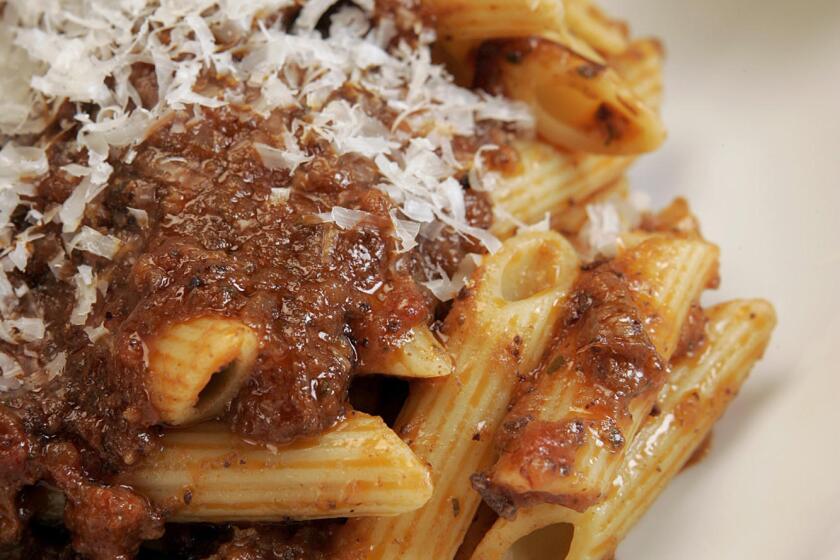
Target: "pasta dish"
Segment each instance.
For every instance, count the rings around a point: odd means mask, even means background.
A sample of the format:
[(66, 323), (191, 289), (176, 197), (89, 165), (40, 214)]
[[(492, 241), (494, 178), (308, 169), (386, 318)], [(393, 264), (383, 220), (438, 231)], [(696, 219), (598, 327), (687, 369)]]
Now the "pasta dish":
[(632, 37), (627, 26), (585, 0), (6, 0), (0, 8), (0, 557), (127, 559), (135, 558), (262, 559), (605, 560), (670, 480), (705, 449), (710, 430), (767, 346), (776, 319), (771, 304), (753, 298), (705, 306), (700, 297), (719, 283), (717, 246), (703, 238), (698, 221), (681, 197), (658, 211), (624, 177), (636, 157), (656, 149), (666, 137), (659, 114), (664, 50), (656, 39)]

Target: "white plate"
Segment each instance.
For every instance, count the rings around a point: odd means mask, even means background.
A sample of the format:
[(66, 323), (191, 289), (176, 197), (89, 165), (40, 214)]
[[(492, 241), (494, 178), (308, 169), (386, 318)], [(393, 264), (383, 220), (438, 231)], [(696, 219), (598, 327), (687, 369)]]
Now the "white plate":
[(603, 0), (606, 9), (629, 20), (635, 34), (660, 36), (668, 51), (664, 115), (670, 138), (659, 152), (643, 159), (631, 174), (633, 187), (650, 191), (661, 204), (676, 193), (686, 196), (701, 219), (705, 235), (722, 248), (722, 287), (708, 301), (757, 296), (769, 298), (777, 308), (780, 322), (767, 354), (715, 430), (712, 452), (701, 464), (678, 476), (616, 553), (619, 560), (743, 560), (840, 560), (840, 291), (840, 1), (741, 0), (635, 1)]

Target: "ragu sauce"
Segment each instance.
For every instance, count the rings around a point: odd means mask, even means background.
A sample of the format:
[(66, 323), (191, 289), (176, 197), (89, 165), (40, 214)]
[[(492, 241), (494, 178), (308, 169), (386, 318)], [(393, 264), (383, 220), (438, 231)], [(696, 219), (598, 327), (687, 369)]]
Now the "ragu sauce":
[[(44, 159), (44, 169), (24, 178), (5, 231), (25, 250), (3, 276), (15, 293), (15, 313), (29, 321), (27, 333), (12, 332), (0, 344), (1, 355), (22, 375), (19, 385), (0, 386), (0, 546), (32, 537), (24, 528), (37, 509), (21, 498), (35, 485), (47, 485), (65, 496), (64, 520), (76, 552), (92, 558), (131, 558), (142, 541), (161, 536), (165, 514), (129, 488), (110, 485), (113, 476), (157, 448), (163, 424), (148, 395), (148, 348), (169, 325), (205, 316), (240, 320), (258, 334), (259, 352), (248, 378), (219, 418), (248, 440), (279, 444), (318, 434), (342, 420), (348, 408), (348, 390), (360, 359), (399, 347), (416, 327), (429, 325), (443, 306), (426, 284), (433, 279), (450, 279), (467, 253), (484, 253), (496, 240), (488, 232), (494, 213), (488, 195), (477, 188), (474, 166), (500, 170), (517, 164), (509, 144), (527, 113), (500, 100), (460, 90), (428, 57), (428, 40), (413, 4), (388, 0), (367, 13), (345, 2), (321, 14), (293, 2), (275, 15), (251, 14), (264, 28), (244, 29), (220, 8), (200, 12), (211, 34), (154, 7), (139, 8), (133, 26), (112, 28), (112, 47), (124, 57), (88, 99), (73, 89), (42, 133), (13, 140)], [(103, 89), (126, 104), (116, 108), (100, 101)], [(76, 72), (98, 72), (82, 57)], [(143, 129), (128, 117), (149, 116)]]
[[(101, 472), (137, 461), (154, 441), (157, 419), (144, 388), (145, 347), (167, 324), (205, 315), (239, 318), (260, 334), (261, 344), (255, 367), (242, 390), (230, 404), (225, 418), (234, 430), (251, 439), (283, 443), (303, 435), (317, 434), (342, 419), (358, 351), (388, 352), (401, 343), (413, 327), (430, 321), (436, 300), (417, 281), (425, 266), (442, 267), (451, 274), (467, 251), (482, 251), (475, 243), (452, 232), (423, 243), (411, 253), (398, 252), (388, 212), (394, 207), (387, 195), (373, 187), (379, 176), (369, 160), (351, 155), (338, 156), (327, 146), (312, 146), (313, 160), (293, 175), (264, 167), (253, 147), (284, 114), (276, 114), (267, 119), (229, 107), (169, 121), (143, 142), (131, 164), (117, 164), (100, 211), (89, 219), (92, 227), (119, 228), (125, 241), (117, 260), (108, 264), (108, 296), (95, 308), (93, 324), (101, 322), (110, 333), (93, 345), (79, 327), (68, 325), (51, 342), (69, 353), (65, 373), (42, 391), (4, 397), (3, 415), (20, 418), (26, 434), (17, 445), (35, 446), (35, 456), (46, 452), (40, 443), (59, 438), (79, 442), (85, 472)], [(51, 317), (58, 324), (73, 305), (74, 294), (52, 278), (47, 263), (51, 255), (36, 253), (28, 269), (42, 278), (36, 296), (50, 300)], [(366, 213), (359, 223), (347, 229), (317, 217), (337, 206)], [(489, 207), (482, 192), (465, 195), (471, 219), (477, 226), (490, 227)], [(44, 197), (59, 199), (68, 186), (62, 177), (47, 176), (38, 186)], [(36, 458), (33, 476), (4, 484), (7, 505), (20, 485), (37, 478), (43, 461)], [(271, 190), (279, 185), (292, 185), (287, 199), (277, 200)], [(58, 145), (50, 152), (53, 158), (73, 158)], [(143, 210), (149, 218), (140, 223), (127, 208)]]

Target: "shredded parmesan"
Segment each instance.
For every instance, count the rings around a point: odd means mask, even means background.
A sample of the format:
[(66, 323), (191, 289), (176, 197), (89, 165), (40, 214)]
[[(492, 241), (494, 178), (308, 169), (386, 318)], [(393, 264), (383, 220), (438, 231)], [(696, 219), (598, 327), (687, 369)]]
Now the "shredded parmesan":
[(94, 274), (91, 267), (87, 265), (80, 265), (74, 278), (74, 282), (76, 287), (76, 304), (71, 312), (70, 323), (74, 325), (84, 325), (97, 297), (96, 283)]
[(4, 270), (0, 267), (0, 311), (5, 317), (13, 313), (17, 300), (15, 290)]
[(96, 327), (84, 327), (84, 331), (92, 343), (95, 343), (104, 337), (111, 333), (103, 324)]
[(291, 174), (296, 170), (298, 166), (311, 160), (312, 156), (307, 156), (300, 148), (292, 135), (288, 134), (285, 138), (286, 144), (284, 149), (278, 149), (259, 142), (253, 145), (265, 166), (271, 169), (288, 170)]
[(89, 252), (96, 255), (110, 259), (114, 257), (118, 251), (120, 246), (120, 240), (115, 237), (109, 235), (105, 235), (88, 226), (83, 226), (81, 230), (67, 244), (67, 252), (70, 253), (76, 249)]
[[(262, 95), (253, 107), (264, 112), (293, 104), (314, 110), (313, 119), (300, 125), (330, 142), (338, 153), (356, 153), (376, 159), (387, 180), (382, 187), (408, 205), (400, 219), (425, 223), (432, 213), (463, 234), (478, 237), (491, 251), (499, 245), (488, 235), (470, 230), (462, 213), (462, 193), (447, 185), (458, 166), (450, 144), (454, 134), (472, 135), (479, 120), (498, 120), (527, 130), (531, 125), (531, 115), (523, 105), (458, 88), (442, 67), (432, 64), (429, 46), (434, 36), (425, 31), (414, 48), (403, 42), (391, 50), (385, 49), (395, 35), (394, 23), (386, 17), (372, 28), (369, 17), (372, 1), (335, 10), (327, 38), (314, 31), (316, 23), (337, 3), (333, 0), (305, 1), (291, 34), (280, 28), (280, 18), (270, 25), (260, 17), (294, 5), (293, 0), (257, 1), (239, 3), (190, 0), (179, 4), (92, 0), (77, 5), (35, 1), (32, 5), (12, 1), (18, 21), (13, 40), (41, 70), (31, 79), (32, 92), (47, 99), (62, 98), (101, 106), (95, 122), (85, 114), (77, 115), (79, 143), (88, 150), (89, 163), (67, 171), (84, 178), (58, 214), (66, 233), (77, 231), (86, 207), (103, 190), (113, 168), (108, 164), (109, 148), (141, 142), (147, 127), (167, 111), (191, 105), (213, 107), (241, 99), (241, 86), (210, 94), (195, 91), (198, 78), (207, 69), (261, 89)], [(266, 166), (294, 171), (311, 159), (288, 130), (280, 148), (261, 143), (254, 146)], [(129, 108), (140, 105), (129, 81), (130, 65), (140, 60), (155, 66), (161, 102), (150, 110)], [(399, 116), (390, 131), (377, 117), (341, 98), (326, 102), (332, 93), (349, 84), (377, 96)], [(473, 188), (491, 189), (494, 177), (483, 170), (480, 155), (492, 145), (479, 149), (470, 178)], [(234, 59), (230, 44), (218, 44), (219, 30), (238, 38), (237, 51), (247, 55)], [(422, 231), (412, 226), (394, 233), (401, 237), (408, 231)], [(261, 31), (250, 31), (256, 21)]]
[[(527, 134), (533, 127), (532, 116), (523, 104), (459, 88), (443, 67), (432, 63), (431, 44), (435, 35), (417, 23), (411, 43), (400, 39), (397, 23), (386, 14), (373, 18), (374, 0), (346, 3), (335, 0), (185, 0), (179, 2), (134, 0), (7, 0), (0, 16), (0, 135), (8, 139), (0, 151), (0, 335), (10, 344), (27, 345), (50, 337), (41, 310), (30, 304), (32, 287), (23, 274), (44, 233), (60, 228), (60, 244), (50, 245), (47, 262), (56, 280), (71, 285), (77, 297), (68, 322), (84, 327), (99, 296), (107, 291), (104, 259), (117, 259), (123, 241), (95, 220), (111, 185), (115, 166), (131, 164), (141, 151), (140, 145), (155, 127), (171, 125), (173, 133), (186, 133), (192, 119), (201, 119), (203, 109), (232, 104), (268, 118), (276, 109), (294, 108), (295, 118), (281, 131), (252, 146), (264, 167), (293, 175), (307, 172), (316, 156), (328, 145), (337, 155), (367, 158), (378, 175), (376, 188), (388, 194), (395, 205), (390, 214), (392, 236), (402, 252), (415, 248), (424, 236), (435, 236), (446, 226), (483, 244), (492, 253), (501, 243), (489, 231), (469, 225), (462, 185), (453, 177), (467, 174), (471, 189), (491, 190), (498, 178), (484, 166), (484, 154), (496, 146), (480, 146), (472, 161), (459, 161), (453, 144), (459, 135), (474, 136), (482, 123), (491, 120)], [(41, 133), (61, 106), (76, 107), (64, 139), (70, 152), (81, 154), (73, 162), (51, 170), (47, 152), (19, 134)], [(64, 369), (63, 356), (34, 368), (3, 354), (1, 388), (18, 386), (25, 370), (51, 378)], [(152, 106), (145, 104), (131, 78), (137, 63), (153, 66), (159, 100)], [(371, 219), (367, 212), (338, 206), (317, 214), (321, 220), (350, 230)], [(65, 200), (46, 202), (38, 198), (38, 181), (48, 173), (69, 183)], [(447, 300), (463, 287), (466, 271), (450, 279), (442, 273), (428, 280), (430, 290)], [(290, 185), (277, 185), (269, 194), (271, 204), (285, 204), (292, 194)], [(149, 214), (140, 208), (125, 209), (141, 229), (151, 228)], [(84, 328), (93, 343), (108, 333), (103, 325)], [(302, 7), (290, 31), (281, 11)], [(226, 86), (202, 87), (206, 77), (215, 77)], [(180, 217), (167, 215), (163, 225), (175, 223)], [(11, 217), (20, 215), (26, 209), (25, 223)], [(175, 112), (187, 119), (168, 119)], [(462, 265), (468, 271), (475, 258)]]
[(332, 208), (331, 212), (327, 213), (323, 213), (316, 215), (324, 222), (330, 222), (334, 223), (339, 227), (343, 229), (352, 229), (360, 223), (373, 217), (370, 213), (353, 209), (350, 209), (336, 206)]
[[(3, 333), (0, 337), (12, 343), (16, 339), (27, 342), (37, 341), (43, 338), (45, 334), (45, 325), (43, 320), (39, 318), (25, 317), (17, 319), (7, 320), (3, 322)], [(11, 335), (11, 340), (6, 338), (6, 334)]]
[(67, 353), (62, 351), (57, 354), (52, 360), (45, 365), (44, 370), (46, 372), (48, 381), (63, 373), (66, 366), (67, 357)]
[(127, 207), (127, 210), (137, 223), (140, 228), (144, 229), (148, 229), (149, 225), (149, 218), (148, 213), (144, 210), (135, 208)]
[(34, 147), (24, 147), (18, 146), (13, 142), (7, 142), (0, 151), (0, 174), (5, 175), (10, 175), (22, 177), (42, 175), (48, 171), (48, 165), (46, 155), (43, 149)]
[(471, 188), (480, 191), (492, 191), (498, 183), (499, 179), (498, 173), (487, 170), (484, 165), (484, 152), (500, 149), (495, 145), (485, 145), (475, 152), (473, 165), (469, 173), (469, 181)]
[(286, 202), (289, 200), (291, 193), (291, 189), (287, 187), (279, 187), (277, 188), (272, 188), (270, 198), (271, 202), (275, 204), (281, 204)]
[(435, 296), (442, 301), (447, 301), (455, 298), (460, 291), (464, 288), (469, 277), (472, 273), (482, 263), (482, 257), (471, 252), (461, 263), (458, 269), (450, 280), (443, 271), (439, 271), (440, 277), (423, 283)]
[(644, 195), (626, 198), (616, 197), (600, 203), (591, 204), (586, 207), (588, 221), (581, 231), (580, 237), (584, 248), (584, 257), (591, 259), (599, 257), (612, 257), (616, 255), (621, 245), (621, 236), (635, 228), (639, 225), (643, 213), (649, 206), (649, 199)]

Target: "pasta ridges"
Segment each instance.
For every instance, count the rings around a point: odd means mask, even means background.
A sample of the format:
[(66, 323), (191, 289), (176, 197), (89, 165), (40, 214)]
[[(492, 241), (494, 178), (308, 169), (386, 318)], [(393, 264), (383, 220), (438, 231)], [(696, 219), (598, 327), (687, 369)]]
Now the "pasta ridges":
[[(772, 307), (762, 300), (743, 300), (721, 304), (706, 311), (710, 321), (706, 329), (709, 339), (706, 349), (694, 356), (684, 358), (674, 367), (669, 384), (661, 389), (658, 400), (659, 415), (648, 417), (630, 447), (604, 501), (583, 513), (550, 504), (541, 504), (522, 509), (514, 520), (499, 519), (477, 547), (471, 560), (501, 560), (515, 542), (519, 553), (528, 554), (537, 543), (530, 543), (527, 535), (543, 527), (555, 526), (556, 548), (561, 551), (571, 537), (570, 551), (565, 560), (597, 560), (612, 553), (620, 540), (682, 466), (719, 416), (767, 345), (776, 319)], [(574, 531), (571, 536), (560, 524), (574, 524)]]
[[(197, 427), (197, 440), (190, 439), (188, 429), (165, 436), (162, 443), (163, 449), (133, 470), (121, 475), (121, 483), (131, 485), (161, 504), (181, 503), (171, 513), (174, 520), (198, 520), (207, 515), (220, 520), (226, 510), (234, 519), (273, 520), (291, 517), (310, 518), (380, 514), (391, 515), (419, 507), (427, 500), (432, 491), (429, 473), (404, 443), (380, 419), (355, 412), (338, 427), (318, 438), (309, 438), (295, 442), (287, 448), (252, 444), (231, 433), (219, 423)], [(189, 499), (184, 503), (181, 498), (188, 490)]]

